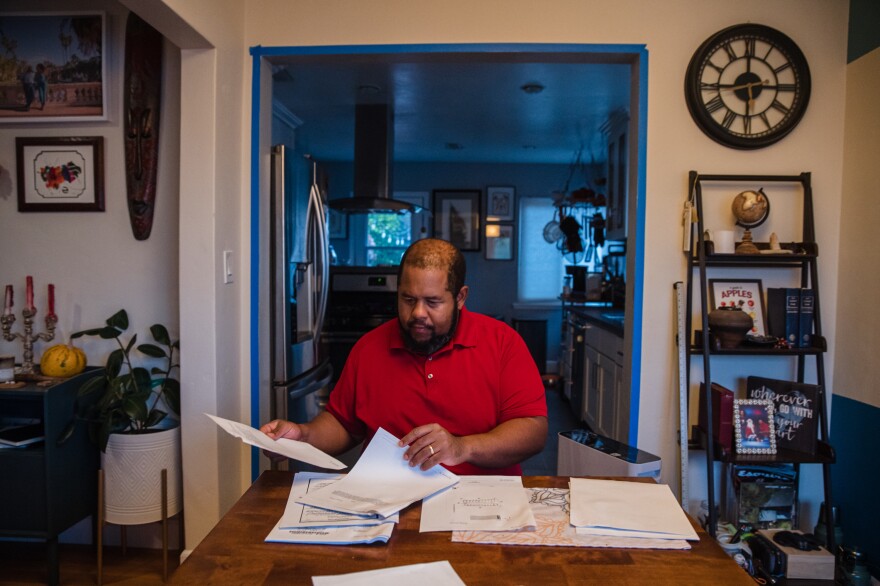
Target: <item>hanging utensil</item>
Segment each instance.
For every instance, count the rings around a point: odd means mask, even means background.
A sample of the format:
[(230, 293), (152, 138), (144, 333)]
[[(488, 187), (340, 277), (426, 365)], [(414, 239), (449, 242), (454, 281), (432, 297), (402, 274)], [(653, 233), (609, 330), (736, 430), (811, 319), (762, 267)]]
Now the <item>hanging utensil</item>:
[(546, 242), (552, 244), (557, 242), (563, 237), (563, 233), (559, 226), (558, 217), (558, 209), (554, 211), (554, 216), (552, 220), (546, 224), (543, 230), (543, 237)]

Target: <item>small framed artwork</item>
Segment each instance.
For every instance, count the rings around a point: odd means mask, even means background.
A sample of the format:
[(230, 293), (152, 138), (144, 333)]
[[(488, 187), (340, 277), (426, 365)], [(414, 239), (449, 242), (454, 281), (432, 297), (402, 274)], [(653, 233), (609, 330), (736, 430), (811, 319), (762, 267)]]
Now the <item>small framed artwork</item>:
[(338, 239), (344, 239), (348, 237), (348, 217), (345, 213), (332, 209), (328, 209), (329, 238)]
[(486, 222), (493, 222), (514, 221), (514, 209), (515, 205), (514, 200), (515, 191), (513, 187), (488, 187), (486, 191)]
[(47, 138), (16, 137), (18, 197), (18, 212), (95, 211), (104, 211), (103, 141), (103, 137)]
[(434, 190), (433, 195), (434, 236), (452, 243), (462, 251), (480, 251), (480, 190)]
[(737, 454), (764, 454), (769, 455), (776, 454), (776, 438), (774, 418), (774, 406), (772, 400), (746, 399), (734, 401), (734, 428), (735, 450)]
[(514, 260), (514, 225), (486, 224), (485, 229), (486, 244), (485, 251), (485, 257), (489, 260)]
[(709, 279), (709, 300), (711, 309), (730, 306), (739, 307), (753, 319), (753, 328), (747, 334), (753, 336), (765, 336), (767, 330), (762, 281), (758, 279), (745, 280)]
[(105, 12), (71, 12), (13, 13), (0, 14), (0, 29), (3, 33), (4, 46), (11, 47), (12, 67), (0, 67), (0, 123), (66, 122), (98, 121), (107, 119), (107, 55)]

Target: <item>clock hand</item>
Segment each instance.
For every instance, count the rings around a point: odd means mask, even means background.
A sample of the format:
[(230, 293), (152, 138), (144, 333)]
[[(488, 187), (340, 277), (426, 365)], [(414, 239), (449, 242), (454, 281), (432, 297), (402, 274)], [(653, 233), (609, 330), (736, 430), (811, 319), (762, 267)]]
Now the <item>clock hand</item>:
[(757, 86), (765, 85), (769, 83), (769, 80), (762, 80), (758, 82), (751, 82), (743, 84), (732, 86), (719, 86), (723, 89), (730, 90), (749, 89), (750, 91), (752, 87)]

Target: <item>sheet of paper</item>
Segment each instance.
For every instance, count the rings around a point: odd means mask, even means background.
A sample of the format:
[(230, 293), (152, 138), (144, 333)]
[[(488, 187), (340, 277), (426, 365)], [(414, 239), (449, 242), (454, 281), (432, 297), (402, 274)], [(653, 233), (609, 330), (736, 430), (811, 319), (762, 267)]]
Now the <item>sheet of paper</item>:
[(463, 530), (503, 531), (535, 528), (535, 521), (520, 476), (459, 476), (460, 482), (454, 486), (423, 500), (421, 513), (420, 532)]
[(294, 477), (291, 490), (285, 510), (278, 524), (279, 529), (292, 529), (304, 527), (332, 527), (366, 525), (374, 525), (382, 523), (398, 523), (400, 514), (391, 515), (386, 519), (370, 518), (317, 508), (301, 504), (296, 501), (310, 492), (317, 490), (340, 480), (344, 475), (339, 474), (312, 472), (298, 472)]
[(414, 584), (429, 584), (433, 586), (466, 586), (447, 560), (428, 563), (410, 565), (331, 576), (318, 576), (312, 577), (313, 586), (410, 586)]
[(254, 446), (309, 464), (324, 468), (338, 470), (348, 467), (338, 460), (305, 442), (296, 441), (285, 438), (274, 440), (259, 430), (244, 424), (205, 413), (215, 423), (230, 434), (240, 439), (246, 444)]
[(459, 477), (438, 465), (426, 471), (411, 466), (402, 458), (407, 447), (397, 447), (398, 439), (380, 427), (353, 469), (344, 478), (333, 484), (309, 494), (297, 500), (302, 504), (353, 514), (387, 517), (399, 511), (413, 502), (429, 496), (457, 483)]
[(568, 489), (544, 488), (524, 489), (536, 521), (536, 531), (509, 531), (499, 532), (477, 531), (453, 531), (451, 541), (456, 542), (487, 544), (575, 547), (600, 547), (654, 549), (691, 549), (686, 540), (636, 538), (604, 536), (579, 535), (571, 524), (569, 516)]
[(700, 540), (668, 486), (663, 484), (578, 478), (570, 478), (571, 524), (577, 527), (603, 528), (651, 534), (655, 536), (664, 535), (671, 539)]

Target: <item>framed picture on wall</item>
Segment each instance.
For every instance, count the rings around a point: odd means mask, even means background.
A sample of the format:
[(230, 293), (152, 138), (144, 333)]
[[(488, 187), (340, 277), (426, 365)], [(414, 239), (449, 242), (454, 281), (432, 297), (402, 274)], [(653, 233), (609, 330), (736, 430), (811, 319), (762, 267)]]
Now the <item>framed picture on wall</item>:
[(348, 237), (348, 217), (345, 213), (332, 209), (328, 209), (328, 220), (329, 230), (328, 228), (329, 238), (338, 239), (344, 239)]
[(433, 194), (434, 236), (450, 242), (463, 251), (480, 251), (480, 190), (435, 190)]
[(486, 221), (491, 222), (514, 221), (515, 191), (513, 187), (488, 187), (486, 190)]
[(55, 122), (107, 120), (107, 55), (105, 12), (0, 13), (0, 14), (0, 29), (3, 33), (4, 45), (12, 46), (19, 67), (0, 67), (0, 87), (6, 88), (0, 94), (0, 122)]
[(489, 224), (487, 223), (485, 227), (485, 235), (486, 239), (485, 256), (487, 260), (514, 260), (514, 225)]
[(18, 212), (104, 211), (103, 142), (103, 137), (52, 138), (16, 137), (18, 199)]

